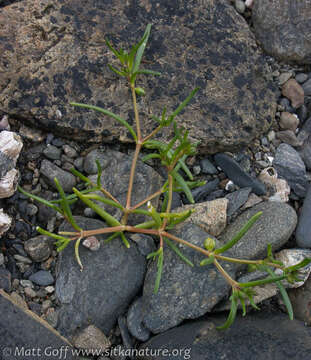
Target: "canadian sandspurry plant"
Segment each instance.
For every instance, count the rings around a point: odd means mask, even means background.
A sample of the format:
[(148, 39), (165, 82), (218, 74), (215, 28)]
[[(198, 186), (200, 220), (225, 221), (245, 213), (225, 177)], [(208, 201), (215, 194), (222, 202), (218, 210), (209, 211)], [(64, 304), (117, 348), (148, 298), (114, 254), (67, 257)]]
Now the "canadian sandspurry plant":
[[(230, 313), (225, 323), (217, 329), (226, 329), (232, 324), (236, 316), (239, 302), (245, 316), (247, 299), (253, 308), (258, 309), (253, 298), (255, 293), (252, 287), (274, 282), (278, 286), (291, 319), (293, 319), (293, 310), (287, 293), (281, 281), (286, 280), (291, 283), (299, 280), (297, 271), (310, 263), (311, 259), (305, 259), (295, 266), (285, 267), (283, 263), (273, 257), (271, 246), (268, 246), (266, 259), (260, 260), (250, 260), (228, 257), (224, 253), (235, 245), (257, 220), (260, 216), (261, 212), (254, 215), (229, 242), (216, 249), (214, 240), (210, 238), (202, 239), (202, 247), (193, 244), (181, 238), (174, 235), (169, 231), (176, 225), (184, 221), (192, 214), (193, 210), (182, 211), (178, 213), (171, 210), (173, 192), (183, 192), (191, 204), (195, 202), (190, 189), (202, 185), (201, 181), (195, 181), (191, 172), (186, 164), (187, 156), (196, 154), (196, 144), (192, 144), (188, 138), (188, 132), (182, 127), (177, 125), (176, 118), (191, 100), (199, 89), (194, 89), (184, 101), (169, 115), (165, 107), (159, 117), (153, 116), (157, 125), (148, 136), (142, 136), (141, 127), (136, 97), (144, 95), (144, 89), (136, 86), (136, 78), (141, 75), (159, 76), (158, 72), (141, 68), (142, 58), (150, 33), (151, 27), (149, 23), (141, 40), (128, 52), (122, 49), (116, 50), (107, 39), (106, 45), (120, 61), (120, 68), (109, 66), (112, 72), (125, 79), (130, 89), (135, 117), (136, 130), (127, 121), (116, 114), (97, 106), (72, 102), (71, 105), (82, 108), (94, 110), (112, 118), (124, 126), (130, 133), (136, 145), (130, 172), (126, 202), (122, 204), (106, 189), (101, 186), (102, 168), (97, 160), (98, 173), (96, 183), (75, 169), (71, 172), (85, 183), (85, 188), (80, 191), (75, 187), (72, 194), (66, 194), (56, 178), (55, 183), (59, 193), (59, 200), (49, 201), (29, 193), (19, 187), (19, 191), (33, 199), (42, 203), (60, 213), (71, 225), (75, 231), (52, 233), (37, 226), (38, 232), (56, 239), (57, 250), (61, 251), (71, 242), (75, 242), (75, 255), (82, 272), (83, 267), (79, 254), (79, 246), (81, 241), (86, 239), (90, 240), (100, 234), (110, 234), (105, 243), (119, 237), (126, 247), (130, 248), (130, 243), (127, 238), (127, 233), (136, 233), (147, 234), (158, 239), (158, 250), (151, 253), (146, 257), (157, 262), (157, 273), (154, 291), (158, 292), (163, 268), (164, 251), (167, 246), (190, 266), (215, 266), (232, 288)], [(138, 203), (133, 204), (132, 195), (137, 162), (143, 148), (149, 149), (149, 153), (143, 157), (143, 161), (158, 159), (167, 171), (167, 180), (157, 191)], [(79, 200), (92, 209), (106, 222), (108, 226), (94, 230), (82, 229), (76, 222), (72, 214), (71, 205)], [(239, 283), (229, 275), (221, 264), (222, 261), (248, 265), (250, 270), (260, 270), (267, 273), (267, 278), (244, 283)], [(180, 243), (206, 256), (200, 263), (195, 265), (181, 252), (175, 243)], [(165, 142), (154, 139), (155, 135), (167, 127), (173, 127), (173, 134), (171, 140)], [(120, 221), (100, 206), (100, 202), (118, 208), (123, 212)], [(130, 214), (139, 214), (145, 216), (145, 221), (136, 225), (131, 225), (128, 220)], [(163, 199), (161, 209), (155, 208), (150, 201), (161, 196)], [(274, 269), (280, 269), (281, 276), (275, 274)]]

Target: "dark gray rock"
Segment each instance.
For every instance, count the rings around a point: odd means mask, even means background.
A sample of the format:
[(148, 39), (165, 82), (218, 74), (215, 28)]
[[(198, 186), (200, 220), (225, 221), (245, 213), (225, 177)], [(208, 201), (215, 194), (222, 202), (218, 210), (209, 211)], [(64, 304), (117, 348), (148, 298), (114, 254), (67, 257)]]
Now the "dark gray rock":
[(304, 197), (308, 186), (308, 180), (306, 172), (306, 167), (299, 154), (293, 147), (287, 144), (282, 143), (282, 144), (278, 146), (273, 162), (273, 166), (274, 166), (277, 172), (279, 177), (285, 179), (288, 183), (293, 191), (300, 197)]
[(133, 341), (129, 332), (127, 326), (126, 318), (123, 316), (119, 316), (118, 319), (118, 327), (119, 327), (123, 345), (127, 349), (133, 349), (134, 346)]
[(266, 191), (265, 185), (258, 180), (253, 178), (242, 169), (241, 167), (234, 159), (227, 155), (222, 153), (219, 153), (214, 156), (215, 161), (217, 165), (223, 170), (230, 180), (240, 187), (251, 187), (253, 192), (258, 195), (265, 195)]
[(156, 246), (154, 241), (152, 237), (148, 235), (136, 233), (137, 234), (134, 234), (130, 235), (131, 240), (135, 242), (137, 246), (139, 251), (143, 256), (147, 256), (150, 253), (156, 250)]
[(308, 74), (304, 73), (299, 73), (295, 76), (295, 80), (299, 83), (301, 84), (304, 83), (307, 79), (308, 81)]
[(307, 194), (304, 200), (303, 205), (298, 221), (298, 225), (295, 233), (297, 245), (300, 247), (305, 248), (311, 248), (311, 228), (310, 224), (311, 210), (311, 186), (309, 186), (307, 193)]
[(128, 329), (132, 335), (136, 338), (141, 341), (147, 341), (150, 337), (151, 334), (149, 330), (143, 325), (142, 298), (140, 297), (132, 303), (128, 311), (127, 316), (127, 323)]
[[(177, 0), (170, 3), (163, 1), (157, 3), (152, 0), (141, 2), (117, 0), (103, 2), (88, 0), (82, 7), (80, 0), (68, 0), (53, 3), (46, 12), (46, 3), (32, 0), (26, 0), (2, 9), (0, 23), (4, 35), (0, 41), (1, 65), (5, 70), (0, 83), (0, 108), (10, 114), (64, 136), (93, 141), (101, 139), (108, 141), (132, 141), (127, 131), (110, 118), (95, 112), (71, 107), (68, 102), (75, 101), (102, 106), (132, 122), (133, 118), (130, 94), (123, 81), (118, 79), (107, 67), (108, 62), (118, 66), (114, 57), (108, 50), (103, 39), (108, 37), (117, 48), (123, 47), (127, 49), (141, 38), (148, 22), (153, 24), (152, 30), (145, 57), (151, 70), (162, 71), (162, 77), (140, 77), (139, 82), (146, 91), (146, 97), (139, 99), (139, 107), (145, 130), (153, 128), (154, 122), (149, 116), (152, 112), (161, 113), (165, 103), (170, 113), (197, 85), (202, 88), (187, 108), (187, 116), (183, 118), (183, 125), (188, 128), (192, 139), (201, 141), (201, 151), (214, 153), (250, 143), (253, 139), (268, 129), (274, 118), (277, 94), (274, 84), (265, 78), (266, 72), (265, 61), (246, 22), (226, 0), (189, 1)], [(171, 131), (164, 130), (163, 137), (171, 137)], [(34, 5), (39, 18), (34, 19), (33, 14)], [(112, 14), (119, 15), (115, 19)]]
[[(185, 263), (173, 252), (169, 248), (165, 248), (163, 271), (158, 294), (153, 293), (157, 269), (157, 265), (155, 261), (149, 265), (145, 280), (143, 294), (143, 324), (154, 333), (159, 333), (179, 324), (184, 320), (196, 318), (209, 311), (227, 295), (230, 287), (224, 279), (213, 266), (200, 267), (199, 263), (205, 257), (199, 253), (187, 247), (178, 245), (179, 249), (196, 265), (191, 267)], [(227, 256), (252, 259), (266, 256), (266, 246), (270, 243), (274, 251), (286, 243), (294, 230), (297, 222), (296, 212), (289, 205), (282, 203), (276, 203), (266, 202), (255, 206), (245, 212), (226, 228), (225, 232), (221, 235), (220, 242), (216, 241), (216, 247), (230, 240), (252, 216), (259, 211), (263, 211), (262, 215), (244, 237), (233, 248), (226, 252)], [(174, 231), (175, 235), (201, 247), (208, 234), (197, 226), (190, 223), (186, 223)], [(241, 266), (223, 262), (223, 266), (234, 279)]]
[(208, 160), (210, 159), (204, 158), (206, 159), (202, 159), (200, 162), (201, 169), (203, 174), (211, 174), (209, 175), (217, 174), (218, 172), (218, 171), (214, 165)]
[(0, 358), (11, 360), (19, 359), (23, 360), (40, 358), (45, 359), (59, 359), (61, 358), (70, 360), (77, 357), (72, 356), (71, 347), (70, 343), (38, 316), (29, 310), (26, 311), (16, 304), (7, 294), (0, 290), (0, 336), (1, 340), (0, 347)]
[(305, 140), (301, 149), (299, 152), (300, 155), (305, 165), (308, 170), (311, 170), (311, 136), (310, 134), (306, 140)]
[(54, 178), (57, 178), (60, 184), (63, 188), (65, 192), (71, 192), (73, 187), (76, 185), (76, 180), (74, 176), (70, 173), (61, 169), (61, 168), (57, 166), (51, 162), (47, 160), (43, 160), (41, 163), (40, 172), (45, 178), (50, 185), (55, 189), (57, 189), (55, 185)]
[(252, 11), (252, 19), (256, 36), (261, 43), (265, 51), (269, 54), (277, 58), (286, 62), (297, 62), (303, 64), (311, 64), (311, 44), (309, 35), (311, 30), (310, 19), (311, 13), (309, 0), (294, 1), (288, 0), (262, 0), (260, 1), (254, 1), (254, 5)]
[[(114, 196), (119, 202), (125, 206), (128, 189), (132, 157), (117, 151), (107, 150), (102, 154), (101, 159), (106, 164), (101, 177), (101, 185)], [(159, 190), (162, 185), (162, 179), (158, 173), (149, 166), (138, 160), (133, 186), (131, 205), (135, 205), (146, 198), (150, 195)], [(116, 218), (120, 218), (122, 214), (121, 210), (105, 204), (99, 201), (98, 204)], [(143, 215), (134, 214), (129, 216), (129, 221), (135, 222), (146, 221)], [(152, 201), (154, 207), (157, 207), (158, 202), (158, 198), (154, 198)], [(89, 177), (95, 184), (97, 180), (96, 175)], [(99, 191), (98, 195), (102, 195)]]
[(302, 87), (304, 90), (305, 96), (311, 96), (311, 79), (309, 79), (309, 80), (305, 82), (302, 86)]
[(227, 215), (230, 216), (234, 214), (248, 199), (250, 193), (252, 189), (248, 187), (249, 188), (243, 188), (232, 193), (226, 195), (226, 197), (229, 201), (227, 211)]
[(25, 250), (32, 260), (36, 262), (41, 262), (47, 259), (51, 254), (51, 241), (48, 237), (43, 235), (39, 235), (26, 241), (24, 245)]
[(11, 282), (12, 278), (10, 271), (4, 268), (0, 268), (0, 289), (2, 289), (9, 293), (11, 292), (11, 288), (12, 284)]
[(43, 286), (48, 286), (54, 284), (54, 279), (52, 275), (49, 271), (43, 270), (41, 270), (33, 274), (29, 277), (29, 280), (38, 285)]
[[(61, 304), (58, 326), (62, 333), (72, 334), (79, 328), (91, 324), (95, 325), (107, 335), (115, 324), (117, 317), (123, 313), (142, 286), (146, 265), (145, 257), (140, 254), (135, 244), (131, 242), (131, 246), (128, 250), (118, 237), (112, 241), (104, 245), (96, 252), (92, 252), (82, 246), (80, 248), (80, 257), (84, 268), (82, 273), (74, 257), (74, 244), (72, 243), (60, 254), (58, 266), (58, 273), (56, 281), (56, 294)], [(77, 222), (85, 231), (107, 226), (101, 221), (88, 218), (76, 217)], [(64, 231), (72, 229), (65, 223), (60, 229)], [(99, 234), (98, 239), (102, 241), (107, 237)]]
[(6, 175), (8, 171), (12, 170), (15, 166), (15, 165), (14, 161), (1, 151), (0, 152), (0, 179), (5, 175)]
[(87, 174), (92, 175), (97, 174), (98, 170), (96, 163), (96, 160), (98, 160), (103, 170), (104, 169), (109, 165), (110, 160), (105, 151), (102, 151), (98, 149), (95, 149), (88, 153), (84, 159), (83, 164), (84, 170)]
[(308, 114), (308, 110), (306, 106), (306, 105), (303, 104), (303, 105), (298, 108), (297, 111), (296, 111), (300, 121), (302, 124), (307, 118)]
[(48, 159), (53, 160), (59, 160), (61, 157), (61, 149), (53, 145), (48, 144), (46, 148), (44, 149), (43, 153)]
[[(251, 359), (262, 360), (283, 360), (287, 359), (302, 360), (310, 359), (311, 345), (310, 339), (311, 333), (311, 329), (304, 326), (303, 322), (296, 320), (291, 321), (285, 314), (264, 312), (259, 314), (253, 313), (246, 316), (247, 317), (238, 316), (232, 326), (227, 331), (218, 331), (215, 327), (224, 323), (225, 319), (224, 315), (216, 317), (209, 317), (203, 321), (192, 322), (181, 326), (154, 337), (142, 346), (140, 349), (149, 349), (149, 354), (138, 358), (141, 360), (162, 360), (167, 359), (167, 353), (175, 353), (174, 359), (179, 360), (191, 359), (200, 360), (229, 360), (234, 359), (247, 360)], [(159, 355), (153, 356), (149, 355), (157, 351)]]
[(233, 223), (229, 224), (220, 238), (220, 241), (224, 243), (230, 240), (242, 227), (253, 215), (260, 211), (263, 212), (261, 216), (247, 233), (243, 237), (236, 246), (233, 247), (230, 251), (231, 255), (240, 258), (261, 257), (265, 256), (267, 244), (271, 244), (274, 252), (287, 242), (295, 229), (297, 222), (297, 216), (295, 211), (292, 207), (285, 203), (279, 202), (271, 202), (267, 201), (254, 206), (241, 214)]
[[(208, 182), (204, 185), (196, 188), (191, 191), (193, 198), (196, 203), (198, 202), (202, 202), (206, 200), (207, 196), (217, 188), (219, 184), (219, 179), (216, 179)], [(184, 204), (188, 204), (190, 203), (189, 201), (183, 193), (183, 202)]]

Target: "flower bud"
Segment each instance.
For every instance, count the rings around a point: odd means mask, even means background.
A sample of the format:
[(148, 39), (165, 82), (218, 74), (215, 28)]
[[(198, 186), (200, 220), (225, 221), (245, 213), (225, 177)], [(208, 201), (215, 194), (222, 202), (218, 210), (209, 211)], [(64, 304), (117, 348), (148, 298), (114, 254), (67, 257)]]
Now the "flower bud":
[(214, 250), (216, 244), (214, 239), (210, 238), (206, 238), (204, 242), (204, 245), (205, 249), (209, 250), (210, 251)]
[(136, 94), (140, 96), (145, 96), (145, 92), (143, 88), (139, 87), (136, 87), (135, 90)]

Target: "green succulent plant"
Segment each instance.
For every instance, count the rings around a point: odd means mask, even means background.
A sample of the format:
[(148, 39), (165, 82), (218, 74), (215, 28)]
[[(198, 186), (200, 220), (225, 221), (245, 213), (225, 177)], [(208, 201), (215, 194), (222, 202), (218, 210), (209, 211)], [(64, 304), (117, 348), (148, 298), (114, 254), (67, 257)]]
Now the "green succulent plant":
[[(187, 157), (195, 154), (197, 145), (190, 142), (187, 130), (177, 124), (177, 117), (195, 95), (199, 89), (195, 88), (189, 95), (171, 114), (164, 107), (159, 117), (152, 116), (158, 126), (148, 135), (143, 137), (141, 131), (141, 123), (138, 112), (136, 95), (141, 96), (145, 94), (145, 90), (136, 86), (137, 76), (144, 75), (160, 76), (159, 72), (141, 68), (141, 61), (151, 30), (149, 23), (141, 40), (128, 51), (121, 49), (117, 51), (107, 39), (106, 44), (120, 62), (119, 68), (108, 65), (112, 72), (125, 79), (131, 91), (135, 120), (136, 130), (127, 121), (116, 114), (97, 106), (72, 102), (71, 106), (94, 110), (112, 118), (127, 128), (135, 143), (135, 150), (131, 166), (126, 203), (122, 204), (106, 189), (102, 187), (101, 180), (102, 168), (97, 160), (98, 173), (96, 183), (76, 169), (72, 169), (72, 173), (83, 181), (85, 185), (83, 191), (73, 187), (73, 194), (66, 194), (56, 178), (55, 184), (60, 196), (57, 200), (49, 201), (27, 192), (19, 186), (19, 191), (31, 198), (42, 203), (60, 213), (71, 224), (75, 231), (54, 233), (37, 227), (39, 233), (50, 236), (56, 240), (57, 251), (62, 251), (71, 241), (75, 242), (75, 256), (82, 271), (83, 267), (79, 254), (79, 246), (82, 239), (101, 234), (110, 234), (106, 242), (120, 237), (126, 247), (131, 247), (127, 237), (127, 233), (137, 233), (148, 234), (158, 239), (159, 245), (157, 251), (151, 253), (146, 257), (157, 262), (157, 273), (154, 291), (158, 291), (160, 285), (166, 246), (170, 248), (184, 261), (190, 266), (195, 266), (180, 250), (174, 243), (181, 243), (206, 256), (199, 266), (214, 265), (233, 289), (230, 297), (231, 309), (226, 322), (218, 329), (226, 329), (234, 322), (238, 309), (238, 304), (241, 304), (244, 316), (246, 312), (246, 299), (255, 309), (259, 309), (253, 300), (254, 292), (253, 287), (273, 282), (277, 284), (283, 297), (290, 318), (293, 319), (293, 312), (289, 298), (281, 281), (285, 279), (290, 282), (299, 281), (298, 270), (310, 263), (311, 259), (306, 259), (293, 267), (285, 267), (284, 264), (274, 259), (270, 246), (268, 246), (267, 257), (262, 260), (249, 260), (232, 258), (223, 254), (234, 246), (251, 227), (261, 215), (261, 211), (254, 215), (231, 240), (221, 247), (215, 248), (215, 241), (209, 238), (202, 241), (202, 248), (172, 234), (168, 231), (185, 220), (192, 214), (193, 210), (188, 210), (177, 213), (171, 210), (173, 192), (183, 192), (191, 204), (195, 202), (190, 190), (205, 183), (196, 181), (186, 163)], [(158, 159), (167, 171), (167, 180), (158, 190), (139, 203), (133, 205), (132, 200), (133, 187), (138, 157), (143, 148), (151, 150), (142, 160)], [(108, 227), (91, 230), (83, 229), (75, 222), (71, 209), (71, 205), (79, 200), (92, 209), (107, 223)], [(233, 279), (221, 265), (222, 261), (248, 265), (253, 270), (265, 271), (268, 275), (265, 279), (244, 283), (240, 283)], [(97, 202), (101, 202), (120, 209), (123, 215), (120, 221), (99, 206)], [(167, 127), (173, 127), (173, 138), (167, 142), (154, 139), (155, 135)], [(128, 223), (128, 216), (133, 213), (145, 215), (145, 221), (134, 226)], [(163, 197), (162, 207), (158, 209), (152, 206), (151, 200), (162, 195)], [(282, 275), (276, 276), (274, 272), (275, 268), (282, 270)], [(147, 210), (141, 207), (147, 204)]]

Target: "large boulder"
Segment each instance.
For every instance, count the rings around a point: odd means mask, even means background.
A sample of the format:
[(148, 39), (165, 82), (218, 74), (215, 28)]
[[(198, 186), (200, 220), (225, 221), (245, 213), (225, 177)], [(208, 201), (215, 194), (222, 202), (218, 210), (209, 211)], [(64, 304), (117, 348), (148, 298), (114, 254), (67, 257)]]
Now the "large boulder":
[[(116, 77), (108, 68), (108, 63), (116, 65), (116, 60), (105, 44), (105, 38), (109, 38), (117, 48), (121, 46), (127, 48), (141, 37), (147, 24), (152, 22), (153, 26), (145, 56), (144, 67), (161, 72), (161, 77), (139, 77), (138, 84), (145, 88), (147, 96), (139, 99), (139, 110), (144, 124), (143, 128), (148, 131), (155, 125), (150, 115), (161, 113), (165, 105), (172, 112), (196, 86), (202, 88), (184, 112), (182, 123), (190, 132), (192, 139), (201, 141), (201, 152), (215, 152), (231, 149), (247, 144), (269, 128), (274, 118), (276, 103), (276, 92), (272, 82), (266, 79), (264, 59), (246, 22), (225, 0), (188, 1), (180, 0), (169, 1), (161, 0), (132, 1), (110, 0), (87, 0), (82, 3), (78, 0), (50, 1), (26, 0), (3, 8), (0, 17), (0, 51), (2, 55), (0, 61), (0, 110), (18, 118), (62, 135), (79, 139), (132, 142), (129, 134), (112, 119), (95, 112), (71, 107), (69, 101), (81, 102), (101, 106), (120, 115), (134, 124), (130, 92), (125, 86), (125, 81)], [(165, 131), (163, 136), (168, 137), (171, 132)]]
[(288, 62), (297, 62), (303, 64), (311, 64), (311, 5), (309, 0), (258, 0), (254, 2), (252, 14), (252, 18), (254, 26), (255, 34), (262, 44), (265, 51), (279, 59)]

